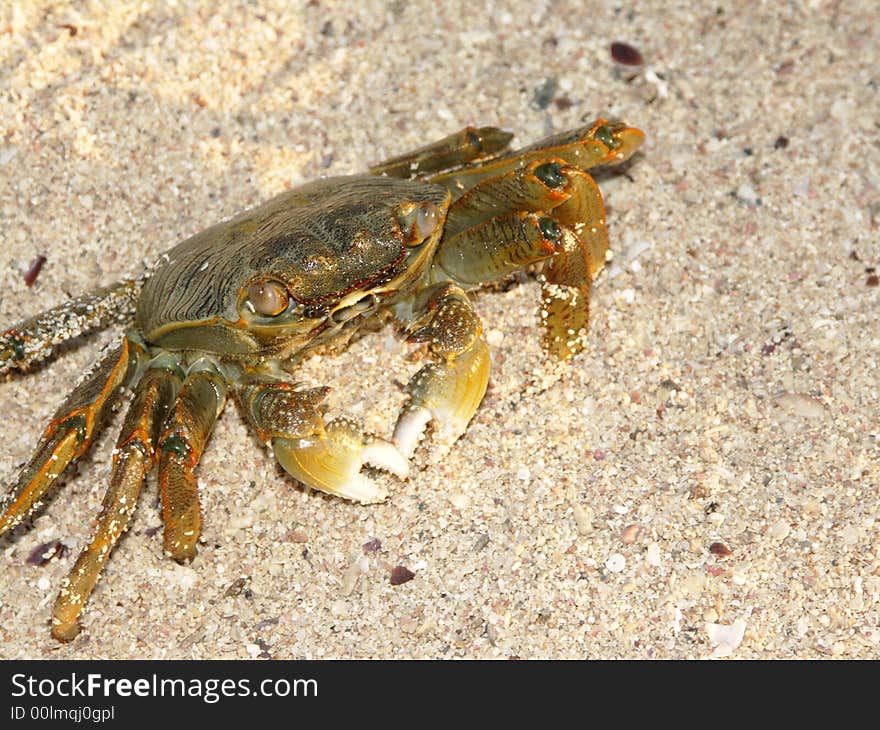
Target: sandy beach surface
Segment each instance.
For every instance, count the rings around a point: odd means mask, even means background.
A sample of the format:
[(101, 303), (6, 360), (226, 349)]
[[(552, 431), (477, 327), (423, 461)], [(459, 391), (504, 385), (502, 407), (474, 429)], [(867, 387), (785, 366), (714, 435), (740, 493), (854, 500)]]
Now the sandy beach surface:
[[(867, 658), (880, 656), (880, 326), (880, 141), (880, 6), (873, 2), (487, 2), (187, 2), (20, 2), (0, 7), (0, 327), (133, 273), (181, 239), (288, 188), (319, 176), (350, 173), (474, 123), (502, 125), (523, 144), (603, 115), (625, 119), (648, 135), (642, 152), (622, 174), (602, 175), (614, 258), (593, 288), (591, 340), (561, 380), (538, 396), (521, 395), (542, 360), (535, 279), (476, 299), (493, 351), (492, 384), (467, 433), (439, 464), (420, 463), (406, 482), (382, 476), (391, 493), (382, 505), (358, 505), (304, 490), (278, 468), (230, 402), (211, 439), (200, 469), (205, 538), (194, 563), (182, 567), (164, 556), (155, 478), (148, 480), (132, 528), (115, 552), (83, 617), (83, 633), (66, 646), (49, 638), (50, 606), (101, 505), (119, 414), (57, 494), (27, 524), (0, 539), (0, 658)], [(354, 416), (389, 437), (404, 382), (422, 360), (387, 331), (365, 336), (339, 357), (316, 357), (303, 368), (303, 381), (333, 386), (328, 412)], [(0, 483), (9, 483), (67, 390), (117, 331), (110, 330), (33, 372), (0, 378)], [(642, 67), (617, 65), (608, 48), (618, 40), (642, 52)], [(37, 255), (47, 259), (32, 288), (24, 277)], [(415, 577), (393, 586), (392, 570), (401, 565)]]

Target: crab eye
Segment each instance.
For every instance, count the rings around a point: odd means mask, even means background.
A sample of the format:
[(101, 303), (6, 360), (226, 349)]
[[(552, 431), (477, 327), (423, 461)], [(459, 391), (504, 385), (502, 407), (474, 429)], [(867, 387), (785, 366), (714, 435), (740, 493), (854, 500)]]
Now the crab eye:
[(416, 229), (420, 238), (425, 239), (434, 232), (440, 222), (440, 210), (434, 203), (426, 202), (420, 205), (418, 209), (414, 228)]
[(279, 282), (269, 281), (258, 281), (251, 284), (247, 290), (247, 299), (258, 314), (269, 317), (277, 316), (287, 309), (289, 301), (288, 291)]
[(407, 241), (408, 245), (418, 245), (432, 234), (440, 224), (442, 216), (440, 208), (432, 202), (424, 202), (417, 205), (409, 204), (403, 207), (397, 216), (403, 232), (408, 233)]

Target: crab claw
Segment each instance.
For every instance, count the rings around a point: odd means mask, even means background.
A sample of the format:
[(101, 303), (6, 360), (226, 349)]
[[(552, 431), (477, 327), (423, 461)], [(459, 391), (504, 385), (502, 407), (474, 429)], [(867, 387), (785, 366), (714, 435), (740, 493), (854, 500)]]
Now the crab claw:
[(468, 350), (449, 362), (429, 363), (416, 374), (408, 386), (410, 399), (401, 411), (394, 430), (393, 440), (404, 456), (411, 457), (419, 444), (429, 423), (434, 422), (433, 440), (435, 447), (433, 458), (438, 460), (465, 431), (485, 393), (488, 382), (490, 359), (488, 347), (481, 337)]
[(285, 470), (298, 480), (315, 489), (363, 503), (382, 501), (387, 495), (373, 480), (360, 472), (363, 465), (367, 464), (392, 473), (402, 478), (406, 477), (409, 469), (406, 459), (395, 445), (369, 434), (363, 434), (356, 423), (348, 419), (341, 418), (328, 422), (321, 433), (301, 438), (290, 438), (278, 437), (271, 439), (276, 458)]

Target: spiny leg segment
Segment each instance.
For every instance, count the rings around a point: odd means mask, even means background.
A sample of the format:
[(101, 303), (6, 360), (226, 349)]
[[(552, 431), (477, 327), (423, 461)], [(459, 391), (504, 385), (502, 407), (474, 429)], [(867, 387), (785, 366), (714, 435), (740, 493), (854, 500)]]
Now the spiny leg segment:
[(52, 631), (54, 638), (63, 641), (71, 641), (79, 632), (78, 619), (113, 549), (122, 535), (127, 530), (136, 507), (144, 478), (153, 465), (155, 449), (160, 427), (180, 385), (179, 368), (175, 360), (167, 356), (153, 361), (138, 384), (117, 442), (109, 486), (104, 498), (101, 511), (94, 523), (91, 540), (81, 553), (63, 583), (53, 608)]
[(384, 161), (369, 168), (370, 174), (404, 178), (411, 178), (457, 168), (477, 160), (490, 159), (506, 148), (513, 135), (491, 126), (477, 128), (469, 126), (442, 139), (418, 149)]
[(57, 345), (83, 334), (102, 328), (113, 321), (121, 321), (130, 316), (134, 309), (136, 299), (142, 285), (142, 280), (126, 280), (71, 300), (13, 326), (0, 334), (0, 375), (12, 369), (23, 369), (49, 356)]
[(0, 511), (0, 535), (16, 526), (39, 504), (46, 492), (70, 463), (77, 459), (87, 451), (113, 400), (113, 396), (121, 385), (130, 383), (137, 378), (144, 361), (144, 348), (126, 337), (123, 343), (105, 355), (94, 369), (87, 374), (58, 410), (37, 445), (31, 457), (21, 471)]
[(585, 170), (601, 166), (619, 164), (630, 158), (644, 140), (644, 133), (622, 123), (599, 118), (589, 125), (549, 136), (533, 144), (474, 165), (439, 173), (425, 178), (432, 182), (441, 183), (450, 189), (455, 199), (482, 181), (494, 179), (534, 162), (557, 158), (574, 167)]

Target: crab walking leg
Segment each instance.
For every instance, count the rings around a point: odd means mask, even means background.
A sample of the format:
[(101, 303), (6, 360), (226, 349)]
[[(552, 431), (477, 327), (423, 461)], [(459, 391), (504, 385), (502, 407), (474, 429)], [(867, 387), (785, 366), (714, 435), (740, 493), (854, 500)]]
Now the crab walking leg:
[(201, 533), (201, 517), (197, 478), (195, 472), (206, 442), (226, 401), (226, 384), (213, 362), (207, 358), (200, 358), (189, 369), (180, 391), (165, 424), (158, 448), (159, 452), (158, 480), (163, 509), (165, 550), (174, 559), (180, 562), (194, 558), (197, 551), (196, 545)]
[(541, 260), (545, 261), (541, 277), (544, 348), (554, 364), (564, 364), (584, 346), (588, 325), (590, 283), (604, 264), (608, 243), (604, 206), (600, 192), (590, 174), (559, 159), (537, 160), (524, 167), (478, 183), (455, 201), (449, 210), (443, 238), (435, 260), (445, 274), (461, 284), (476, 285), (493, 280)]
[(469, 126), (461, 130), (435, 142), (413, 151), (384, 161), (369, 168), (370, 174), (404, 178), (411, 178), (460, 166), (473, 161), (493, 156), (506, 148), (513, 135), (491, 126), (477, 128)]
[(443, 184), (451, 190), (455, 198), (482, 181), (501, 176), (511, 171), (524, 167), (534, 161), (559, 158), (572, 165), (584, 170), (604, 165), (621, 163), (630, 158), (644, 140), (644, 135), (641, 131), (618, 122), (610, 121), (600, 118), (591, 124), (577, 129), (552, 135), (530, 146), (513, 151), (503, 156), (465, 169), (442, 173), (428, 178), (432, 182)]
[(530, 264), (543, 260), (554, 254), (560, 234), (559, 226), (552, 217), (533, 213), (514, 212), (497, 216), (442, 240), (435, 257), (435, 265), (449, 278), (463, 285), (476, 286), (518, 271)]
[(564, 364), (585, 347), (589, 321), (589, 298), (590, 284), (604, 264), (608, 245), (608, 238), (603, 200), (596, 184), (588, 174), (576, 168), (561, 169), (570, 182), (571, 197), (552, 212), (554, 219), (560, 223), (561, 234), (555, 255), (545, 262), (541, 276), (542, 298), (541, 315), (544, 327), (544, 350), (558, 364)]
[(33, 317), (18, 324), (0, 334), (0, 375), (10, 370), (24, 368), (49, 356), (57, 345), (78, 336), (102, 327), (115, 320), (123, 320), (134, 311), (135, 302), (142, 283), (137, 280), (126, 280), (79, 297)]
[(482, 335), (482, 325), (463, 290), (448, 282), (433, 286), (417, 296), (410, 311), (400, 304), (395, 313), (399, 319), (411, 319), (410, 341), (427, 343), (438, 360), (427, 364), (416, 373), (407, 385), (409, 399), (401, 411), (394, 432), (394, 441), (407, 458), (411, 457), (430, 422), (435, 422), (434, 441), (440, 447), (433, 455), (438, 459), (464, 432), (484, 396), (488, 383), (490, 367), (489, 349)]
[(119, 386), (135, 380), (143, 360), (143, 350), (140, 345), (126, 338), (121, 345), (111, 351), (90, 371), (58, 410), (37, 445), (30, 459), (21, 471), (0, 511), (0, 535), (17, 525), (40, 503), (44, 495), (68, 465), (87, 451)]
[(156, 368), (147, 371), (138, 384), (133, 401), (127, 413), (114, 454), (113, 468), (108, 489), (104, 497), (101, 511), (93, 527), (93, 535), (64, 581), (54, 605), (52, 621), (52, 635), (60, 641), (71, 641), (79, 632), (78, 619), (114, 547), (128, 527), (137, 504), (143, 480), (152, 466), (158, 431), (180, 385), (180, 378), (171, 370)]
[(569, 180), (562, 172), (562, 160), (539, 160), (521, 169), (508, 172), (501, 177), (485, 180), (467, 191), (450, 206), (444, 226), (444, 236), (449, 239), (464, 231), (506, 213), (551, 211), (568, 200), (571, 194), (567, 189)]
[(330, 390), (326, 387), (304, 389), (294, 383), (281, 380), (269, 374), (258, 373), (252, 375), (237, 388), (237, 396), (259, 437), (273, 448), (274, 454), (284, 469), (299, 481), (312, 488), (359, 502), (381, 501), (385, 496), (375, 482), (359, 472), (365, 463), (405, 478), (409, 465), (394, 445), (371, 434), (364, 434), (356, 423), (348, 419), (338, 418), (324, 424), (318, 405)]

